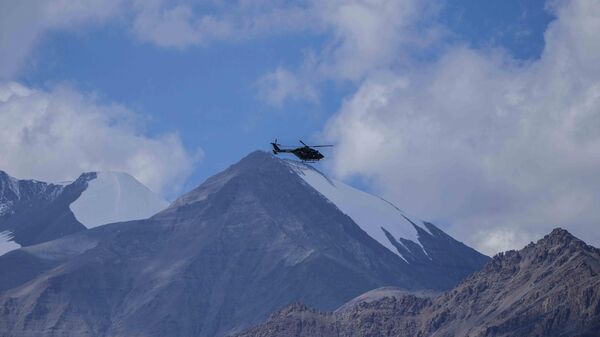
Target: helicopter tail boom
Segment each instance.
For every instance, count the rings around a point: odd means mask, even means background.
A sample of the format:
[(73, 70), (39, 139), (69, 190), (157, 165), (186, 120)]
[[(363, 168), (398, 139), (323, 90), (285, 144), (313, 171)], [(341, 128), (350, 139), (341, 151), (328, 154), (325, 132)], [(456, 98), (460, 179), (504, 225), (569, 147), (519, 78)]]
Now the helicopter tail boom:
[(276, 140), (272, 143), (271, 144), (273, 148), (273, 150), (272, 150), (274, 154), (277, 154), (281, 152), (285, 152), (287, 151), (283, 150), (280, 148), (278, 142), (277, 144), (277, 139), (274, 139)]

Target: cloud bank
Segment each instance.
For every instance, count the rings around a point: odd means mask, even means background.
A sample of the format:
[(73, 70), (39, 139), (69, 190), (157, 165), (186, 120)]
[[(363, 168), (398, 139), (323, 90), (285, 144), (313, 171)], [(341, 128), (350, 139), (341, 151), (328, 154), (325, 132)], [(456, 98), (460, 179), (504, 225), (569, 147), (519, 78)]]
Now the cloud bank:
[(31, 178), (47, 181), (61, 181), (72, 180), (85, 171), (97, 171), (108, 170), (128, 172), (156, 192), (166, 195), (179, 191), (181, 185), (191, 172), (194, 164), (202, 154), (192, 154), (187, 151), (176, 134), (167, 134), (154, 137), (144, 135), (139, 118), (136, 114), (117, 104), (104, 104), (97, 102), (93, 95), (82, 94), (68, 87), (57, 87), (48, 91), (31, 89), (17, 83), (0, 83), (0, 158), (0, 168), (19, 178)]
[(346, 99), (341, 109), (329, 122), (324, 131), (324, 137), (337, 143), (332, 169), (341, 177), (360, 176), (368, 178), (382, 194), (410, 212), (452, 224), (449, 230), (468, 243), (489, 254), (521, 246), (558, 226), (564, 226), (590, 243), (599, 245), (600, 201), (600, 85), (600, 42), (596, 35), (600, 30), (600, 3), (593, 0), (551, 2), (557, 18), (545, 32), (545, 48), (540, 59), (524, 63), (515, 60), (503, 50), (476, 50), (463, 45), (449, 46), (435, 62), (396, 69), (392, 66), (370, 72), (359, 84), (356, 93)]

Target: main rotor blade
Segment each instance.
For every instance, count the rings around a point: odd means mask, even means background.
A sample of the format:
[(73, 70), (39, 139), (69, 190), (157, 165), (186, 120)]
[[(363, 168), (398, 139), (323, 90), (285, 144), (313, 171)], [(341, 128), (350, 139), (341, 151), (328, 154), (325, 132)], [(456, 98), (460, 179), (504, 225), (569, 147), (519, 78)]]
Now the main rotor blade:
[(332, 147), (335, 145), (310, 145), (312, 146), (308, 146), (311, 147)]
[(277, 142), (277, 139), (275, 139), (275, 141), (270, 143), (270, 144), (280, 146), (278, 147), (283, 147), (294, 148), (298, 146), (294, 145), (284, 145)]
[(309, 146), (307, 145), (301, 140), (299, 140), (301, 144), (305, 145), (303, 146)]

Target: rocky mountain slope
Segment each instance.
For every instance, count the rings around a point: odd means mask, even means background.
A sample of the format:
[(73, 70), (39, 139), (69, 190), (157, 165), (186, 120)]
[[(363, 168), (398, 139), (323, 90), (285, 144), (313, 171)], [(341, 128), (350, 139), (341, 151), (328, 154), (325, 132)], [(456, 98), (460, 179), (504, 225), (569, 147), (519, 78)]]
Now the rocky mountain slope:
[[(14, 251), (0, 257), (0, 270), (12, 267), (19, 269), (19, 276), (11, 279), (0, 294), (0, 336), (58, 336), (75, 335), (98, 336), (222, 336), (240, 331), (267, 318), (268, 314), (290, 303), (301, 301), (321, 310), (332, 310), (357, 295), (381, 286), (395, 286), (406, 290), (447, 289), (455, 285), (459, 279), (481, 268), (487, 258), (450, 237), (432, 225), (405, 219), (402, 223), (380, 223), (381, 227), (388, 228), (390, 240), (401, 244), (405, 251), (392, 250), (370, 235), (363, 226), (369, 225), (343, 212), (338, 206), (304, 179), (303, 171), (310, 168), (275, 158), (265, 152), (255, 152), (177, 200), (169, 207), (149, 219), (97, 227), (56, 240)], [(393, 235), (397, 230), (405, 233), (412, 229), (414, 241)], [(411, 251), (424, 256), (412, 260)], [(397, 224), (406, 227), (394, 229)]]
[(600, 336), (600, 250), (590, 246), (561, 229), (557, 229), (535, 244), (531, 244), (519, 251), (510, 251), (496, 256), (479, 272), (475, 273), (453, 289), (433, 299), (409, 294), (385, 292), (377, 297), (367, 296), (353, 301), (335, 312), (323, 313), (299, 304), (292, 305), (276, 313), (265, 323), (236, 336), (241, 337), (277, 337), (390, 336), (427, 336), (446, 337), (455, 336), (476, 337), (491, 336), (495, 337), (540, 336)]
[(92, 172), (83, 174), (73, 182), (58, 184), (49, 183), (33, 180), (18, 180), (0, 170), (0, 255), (23, 246), (28, 246), (59, 238), (89, 228), (108, 223), (147, 218), (165, 208), (168, 204), (131, 176), (124, 173), (112, 172)]

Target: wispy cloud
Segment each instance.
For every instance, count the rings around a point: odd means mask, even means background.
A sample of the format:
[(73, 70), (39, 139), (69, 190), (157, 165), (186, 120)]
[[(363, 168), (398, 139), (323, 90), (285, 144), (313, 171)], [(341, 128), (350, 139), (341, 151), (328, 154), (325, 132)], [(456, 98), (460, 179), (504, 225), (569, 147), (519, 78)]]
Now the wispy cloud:
[(258, 83), (259, 91), (259, 98), (271, 105), (277, 107), (282, 107), (286, 101), (295, 100), (308, 101), (316, 104), (319, 100), (317, 88), (306, 79), (301, 77), (302, 74), (292, 72), (284, 68), (280, 67), (261, 78)]
[(199, 45), (205, 45), (217, 41), (237, 41), (260, 37), (279, 35), (291, 32), (308, 31), (317, 29), (311, 24), (313, 13), (307, 2), (302, 1), (294, 2), (282, 2), (258, 0), (243, 0), (227, 2), (211, 2), (203, 3), (197, 2), (153, 0), (149, 1), (134, 1), (130, 11), (132, 20), (132, 30), (135, 36), (140, 40), (152, 43), (160, 47), (168, 47), (183, 48)]
[(130, 31), (132, 37), (140, 41), (150, 43), (158, 47), (182, 49), (193, 46), (205, 46), (214, 41), (236, 41), (263, 36), (279, 35), (284, 33), (317, 29), (311, 23), (312, 12), (303, 2), (289, 3), (281, 3), (259, 0), (243, 0), (228, 2), (210, 2), (147, 0), (93, 0), (82, 2), (76, 2), (61, 0), (25, 0), (21, 1), (4, 1), (0, 3), (0, 49), (3, 53), (0, 65), (0, 79), (13, 79), (26, 62), (28, 57), (44, 34), (55, 31), (69, 31), (86, 29), (91, 26), (110, 23), (118, 19), (120, 24)]
[[(409, 0), (387, 0), (365, 1), (358, 0), (334, 1), (311, 1), (308, 10), (311, 14), (313, 26), (320, 27), (318, 31), (326, 37), (326, 43), (321, 50), (306, 53), (303, 63), (297, 68), (285, 68), (279, 67), (266, 75), (264, 79), (273, 79), (285, 74), (287, 79), (294, 79), (294, 87), (307, 88), (314, 88), (326, 80), (347, 81), (358, 84), (370, 74), (387, 69), (392, 66), (396, 67), (406, 65), (414, 51), (422, 51), (433, 46), (445, 32), (432, 19), (440, 8), (433, 2)], [(271, 97), (277, 97), (277, 104), (287, 99), (294, 100), (301, 99), (297, 92), (289, 89), (291, 81), (281, 81), (264, 81), (265, 85), (261, 87), (261, 97), (268, 103), (273, 104)], [(317, 95), (303, 95), (306, 100), (314, 102)]]

